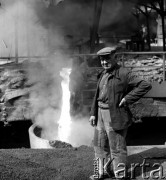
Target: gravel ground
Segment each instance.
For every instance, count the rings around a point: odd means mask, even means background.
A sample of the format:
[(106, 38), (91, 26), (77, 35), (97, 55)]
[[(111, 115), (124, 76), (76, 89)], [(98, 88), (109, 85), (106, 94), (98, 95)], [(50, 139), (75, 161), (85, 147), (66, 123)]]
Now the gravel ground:
[[(0, 149), (0, 180), (88, 180), (89, 176), (93, 174), (93, 161), (94, 155), (93, 148), (85, 146), (81, 146), (77, 148), (68, 148), (46, 149), (28, 149), (24, 148), (20, 149)], [(166, 158), (166, 148), (160, 147), (161, 148), (151, 147), (146, 148), (146, 147), (141, 148), (137, 146), (138, 147), (132, 147), (128, 147), (129, 151), (129, 163), (143, 163), (143, 161), (146, 157), (146, 162), (150, 162), (150, 167), (146, 168), (146, 174), (148, 175), (152, 169), (152, 167), (154, 163), (158, 163), (162, 165), (163, 169), (163, 174), (165, 174), (166, 166), (165, 162)], [(141, 168), (137, 167), (135, 175), (137, 179), (142, 179)], [(158, 167), (153, 168), (153, 169), (157, 169)]]
[(46, 149), (35, 150), (31, 149), (4, 149), (0, 150), (0, 180), (86, 180), (93, 172), (93, 160), (94, 156), (93, 149), (85, 146), (82, 146), (78, 148), (70, 148)]

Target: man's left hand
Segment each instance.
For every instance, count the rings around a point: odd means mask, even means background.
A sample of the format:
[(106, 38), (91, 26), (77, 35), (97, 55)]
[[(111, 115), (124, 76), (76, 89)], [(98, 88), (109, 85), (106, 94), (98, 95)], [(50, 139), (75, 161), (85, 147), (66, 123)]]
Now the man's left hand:
[(123, 98), (120, 103), (119, 106), (120, 108), (122, 106), (126, 106), (126, 100), (127, 99)]

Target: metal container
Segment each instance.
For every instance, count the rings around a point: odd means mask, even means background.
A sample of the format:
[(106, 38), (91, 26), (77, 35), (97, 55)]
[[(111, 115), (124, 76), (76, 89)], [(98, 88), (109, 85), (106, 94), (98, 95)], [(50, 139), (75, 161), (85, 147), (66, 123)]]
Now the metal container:
[(29, 132), (30, 146), (32, 149), (53, 149), (52, 145), (51, 147), (49, 143), (49, 142), (50, 141), (42, 138), (41, 137), (42, 128), (34, 124), (31, 126), (30, 127), (28, 131)]

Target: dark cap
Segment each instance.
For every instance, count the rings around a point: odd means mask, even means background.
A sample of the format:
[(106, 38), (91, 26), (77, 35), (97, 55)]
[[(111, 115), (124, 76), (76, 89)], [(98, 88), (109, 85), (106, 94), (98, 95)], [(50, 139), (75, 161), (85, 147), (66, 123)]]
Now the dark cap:
[(106, 47), (102, 49), (97, 52), (98, 57), (99, 56), (111, 54), (116, 52), (116, 47)]

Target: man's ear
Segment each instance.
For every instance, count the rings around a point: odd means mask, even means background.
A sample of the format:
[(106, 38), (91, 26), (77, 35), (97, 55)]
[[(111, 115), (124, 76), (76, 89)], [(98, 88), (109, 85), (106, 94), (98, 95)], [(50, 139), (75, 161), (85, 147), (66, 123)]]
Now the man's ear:
[(117, 58), (117, 54), (115, 52), (114, 57), (116, 60)]
[(118, 58), (117, 57), (116, 53), (114, 53), (110, 55), (110, 57), (114, 58)]

